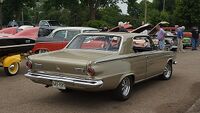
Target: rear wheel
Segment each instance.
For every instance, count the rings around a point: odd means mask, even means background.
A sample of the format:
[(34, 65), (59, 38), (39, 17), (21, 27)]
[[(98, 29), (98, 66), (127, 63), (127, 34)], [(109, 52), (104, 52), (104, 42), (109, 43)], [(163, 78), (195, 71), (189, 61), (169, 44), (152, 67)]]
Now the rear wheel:
[(15, 75), (19, 72), (20, 66), (18, 62), (14, 62), (8, 67), (4, 67), (4, 72), (5, 70), (6, 75), (11, 76)]
[(72, 92), (72, 89), (57, 89), (62, 93), (67, 93)]
[(161, 79), (165, 80), (169, 80), (171, 78), (172, 74), (172, 63), (170, 62), (168, 62), (165, 67), (164, 70), (163, 74), (161, 75)]
[(131, 78), (132, 77), (127, 77), (123, 78), (119, 85), (114, 91), (115, 92), (113, 92), (116, 99), (123, 101), (127, 100), (130, 96), (132, 91), (133, 83), (132, 85), (133, 82)]
[(38, 50), (37, 49), (36, 54), (38, 54), (44, 53), (48, 52), (48, 50), (42, 49)]

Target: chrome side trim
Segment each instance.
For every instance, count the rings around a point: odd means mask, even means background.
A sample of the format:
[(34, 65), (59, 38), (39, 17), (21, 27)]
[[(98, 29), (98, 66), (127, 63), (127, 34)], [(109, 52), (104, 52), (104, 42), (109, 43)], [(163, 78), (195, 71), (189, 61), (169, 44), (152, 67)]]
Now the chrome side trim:
[(157, 74), (153, 76), (151, 76), (147, 78), (135, 81), (135, 84), (149, 79), (153, 78), (162, 74), (162, 73), (158, 74)]
[(27, 72), (29, 73), (25, 74), (25, 78), (26, 77), (32, 80), (33, 79), (47, 80), (54, 81), (60, 81), (65, 83), (69, 83), (77, 85), (82, 85), (83, 87), (86, 86), (87, 88), (100, 87), (103, 85), (103, 81), (101, 80), (96, 80), (82, 79), (76, 78), (66, 77), (56, 76), (44, 74), (36, 73)]
[(8, 48), (11, 47), (9, 48), (14, 47), (18, 47), (25, 46), (36, 45), (34, 44), (22, 44), (18, 45), (14, 45), (6, 46), (1, 46), (0, 49), (7, 48)]

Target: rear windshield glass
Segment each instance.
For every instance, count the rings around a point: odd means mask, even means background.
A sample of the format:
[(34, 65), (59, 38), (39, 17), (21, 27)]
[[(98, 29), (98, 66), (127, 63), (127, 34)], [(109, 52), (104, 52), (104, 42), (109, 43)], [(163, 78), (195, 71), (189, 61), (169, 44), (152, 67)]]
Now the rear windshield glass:
[(50, 26), (60, 26), (59, 22), (57, 21), (49, 21)]
[(112, 51), (118, 51), (121, 43), (121, 37), (117, 36), (99, 35), (80, 35), (78, 36), (73, 40), (72, 41), (67, 48), (72, 49), (91, 49), (95, 50)]

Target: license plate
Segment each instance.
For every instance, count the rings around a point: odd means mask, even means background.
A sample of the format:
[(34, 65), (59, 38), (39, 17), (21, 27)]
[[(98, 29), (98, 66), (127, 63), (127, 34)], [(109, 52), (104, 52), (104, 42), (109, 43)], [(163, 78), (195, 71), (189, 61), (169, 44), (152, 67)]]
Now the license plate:
[(64, 82), (56, 81), (52, 81), (52, 86), (59, 89), (66, 89)]

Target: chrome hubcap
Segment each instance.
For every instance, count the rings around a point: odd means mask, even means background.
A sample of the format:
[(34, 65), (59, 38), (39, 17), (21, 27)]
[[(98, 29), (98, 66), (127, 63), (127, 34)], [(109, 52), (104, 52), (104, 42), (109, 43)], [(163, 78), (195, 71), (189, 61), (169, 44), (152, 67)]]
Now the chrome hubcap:
[(39, 53), (46, 53), (48, 51), (46, 50), (39, 50)]
[(164, 76), (167, 78), (169, 78), (171, 75), (172, 70), (170, 65), (168, 64), (167, 64), (164, 70)]
[(123, 79), (122, 82), (122, 93), (125, 97), (126, 96), (129, 94), (130, 90), (131, 87), (129, 86), (131, 85), (130, 81), (131, 80), (127, 77)]
[(16, 74), (19, 68), (18, 65), (18, 63), (14, 63), (12, 64), (8, 67), (8, 70), (11, 75), (12, 74)]

